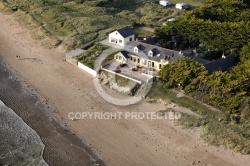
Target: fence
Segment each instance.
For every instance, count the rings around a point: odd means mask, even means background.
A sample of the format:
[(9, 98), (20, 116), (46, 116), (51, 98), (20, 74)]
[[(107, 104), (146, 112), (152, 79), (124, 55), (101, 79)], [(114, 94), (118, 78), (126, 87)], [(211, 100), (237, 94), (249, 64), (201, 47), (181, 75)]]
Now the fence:
[(142, 81), (135, 79), (131, 77), (127, 76), (126, 75), (115, 72), (101, 67), (102, 70), (106, 71), (115, 75), (117, 75), (127, 79), (131, 80), (140, 84), (142, 84)]
[(97, 76), (97, 72), (94, 70), (79, 62), (78, 62), (77, 66), (81, 69), (87, 72), (93, 76), (96, 77)]

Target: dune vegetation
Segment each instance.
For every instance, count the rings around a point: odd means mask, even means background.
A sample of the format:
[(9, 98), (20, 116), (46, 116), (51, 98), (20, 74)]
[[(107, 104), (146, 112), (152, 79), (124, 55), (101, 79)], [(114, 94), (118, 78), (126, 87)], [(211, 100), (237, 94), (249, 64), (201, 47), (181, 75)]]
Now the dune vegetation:
[[(67, 0), (7, 0), (0, 0), (0, 11), (7, 14), (13, 14), (16, 20), (25, 27), (31, 30), (31, 36), (35, 39), (42, 41), (42, 45), (48, 48), (56, 47), (60, 45), (64, 50), (69, 50), (83, 45), (84, 44), (94, 40), (99, 40), (105, 38), (110, 31), (126, 26), (148, 26), (155, 27), (163, 24), (163, 22), (172, 17), (178, 17), (182, 11), (175, 9), (174, 6), (166, 8), (160, 6), (156, 1), (144, 0)], [(199, 2), (203, 0), (194, 0), (194, 2)]]

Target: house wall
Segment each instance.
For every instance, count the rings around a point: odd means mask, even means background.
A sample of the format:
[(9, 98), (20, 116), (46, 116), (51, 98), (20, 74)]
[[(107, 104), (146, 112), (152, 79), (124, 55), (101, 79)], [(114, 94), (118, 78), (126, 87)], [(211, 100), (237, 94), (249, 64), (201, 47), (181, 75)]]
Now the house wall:
[[(162, 68), (164, 68), (162, 67), (166, 65), (170, 62), (167, 61), (165, 62), (161, 62), (151, 61), (154, 62), (154, 69), (158, 71)], [(161, 66), (161, 67), (160, 68), (160, 66)]]
[(121, 54), (123, 53), (118, 52), (120, 53), (117, 53), (114, 57), (115, 60), (122, 63), (123, 62), (127, 63), (128, 60)]
[[(126, 46), (124, 45), (131, 40), (130, 39), (131, 37), (133, 42), (135, 39), (135, 35), (132, 35), (126, 38), (123, 38), (118, 31), (115, 31), (109, 34), (109, 42), (112, 43), (122, 46)], [(112, 39), (116, 40), (116, 42), (112, 42)]]
[(130, 40), (131, 38), (131, 41), (135, 41), (135, 35), (132, 35), (124, 39), (124, 45), (122, 46), (125, 46)]
[[(140, 58), (136, 56), (130, 55), (132, 57), (132, 61), (130, 58), (130, 62), (134, 63), (134, 65), (137, 65), (138, 63), (138, 59), (140, 59), (139, 65), (142, 67), (146, 67), (144, 68), (150, 67), (148, 66), (150, 61), (151, 65), (152, 65), (152, 63), (154, 63), (154, 67), (151, 68), (153, 68), (157, 71), (159, 71), (163, 66), (168, 64), (170, 62), (166, 61), (162, 61), (160, 62), (154, 61), (147, 59)], [(135, 58), (135, 62), (134, 60)]]

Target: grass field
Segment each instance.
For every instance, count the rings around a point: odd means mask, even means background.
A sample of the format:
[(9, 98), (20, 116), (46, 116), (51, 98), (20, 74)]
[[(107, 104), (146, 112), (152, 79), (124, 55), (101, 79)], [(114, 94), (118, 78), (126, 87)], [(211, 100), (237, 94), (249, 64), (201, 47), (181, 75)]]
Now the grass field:
[[(32, 1), (24, 0), (0, 0), (0, 10), (5, 13), (10, 14), (14, 13), (16, 20), (19, 20), (20, 24), (31, 30), (32, 37), (35, 39), (42, 40), (44, 44), (43, 45), (49, 48), (53, 48), (61, 44), (62, 48), (66, 50), (70, 50), (78, 47), (93, 40), (99, 40), (107, 37), (108, 33), (116, 29), (126, 26), (131, 26), (135, 24), (145, 26), (150, 26), (152, 27), (161, 25), (168, 19), (180, 15), (183, 11), (178, 10), (173, 7), (168, 8), (164, 8), (158, 5), (154, 5), (148, 0), (116, 0), (112, 1), (104, 0), (56, 0), (58, 1), (52, 0), (48, 1), (42, 0), (36, 0)], [(145, 31), (138, 31), (140, 27), (136, 27), (135, 31), (139, 33), (139, 36), (148, 36), (153, 34)], [(193, 3), (197, 1), (197, 5), (199, 0), (194, 0)]]

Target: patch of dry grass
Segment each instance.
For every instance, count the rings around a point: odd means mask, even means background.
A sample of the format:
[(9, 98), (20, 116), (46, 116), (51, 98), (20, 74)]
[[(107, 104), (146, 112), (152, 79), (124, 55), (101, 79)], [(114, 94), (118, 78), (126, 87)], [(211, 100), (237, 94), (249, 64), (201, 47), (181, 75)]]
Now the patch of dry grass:
[(14, 13), (13, 9), (11, 9), (11, 8), (6, 6), (3, 2), (0, 1), (0, 11), (5, 14), (9, 15)]
[(49, 49), (54, 48), (61, 44), (61, 40), (59, 39), (55, 36), (50, 36), (46, 37), (46, 38), (42, 40), (41, 44), (44, 48), (48, 48)]

